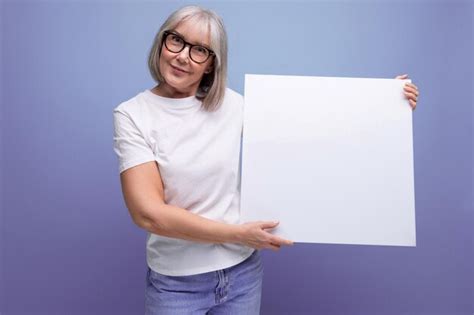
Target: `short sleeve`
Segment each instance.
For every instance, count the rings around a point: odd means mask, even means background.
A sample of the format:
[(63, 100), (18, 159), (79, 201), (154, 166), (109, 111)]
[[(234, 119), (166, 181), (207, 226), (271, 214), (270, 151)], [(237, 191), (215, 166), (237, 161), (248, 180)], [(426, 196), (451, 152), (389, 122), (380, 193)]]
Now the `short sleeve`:
[(127, 169), (143, 163), (156, 160), (152, 150), (145, 140), (142, 134), (137, 127), (136, 123), (132, 119), (129, 114), (114, 108), (113, 114), (114, 124), (114, 135), (113, 140), (114, 144), (113, 148), (118, 157), (119, 167), (119, 173), (121, 173)]

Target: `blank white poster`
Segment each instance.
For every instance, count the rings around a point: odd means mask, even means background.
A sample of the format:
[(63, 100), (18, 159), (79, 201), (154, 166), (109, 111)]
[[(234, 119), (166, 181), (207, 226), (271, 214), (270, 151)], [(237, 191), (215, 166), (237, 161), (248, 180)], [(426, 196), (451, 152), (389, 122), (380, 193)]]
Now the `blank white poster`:
[(403, 92), (403, 85), (411, 80), (388, 79), (260, 75), (246, 74), (245, 79), (245, 96), (241, 186), (241, 222), (262, 220), (267, 221), (279, 220), (280, 224), (270, 232), (296, 242), (317, 243), (406, 246), (416, 246), (412, 117), (412, 110)]

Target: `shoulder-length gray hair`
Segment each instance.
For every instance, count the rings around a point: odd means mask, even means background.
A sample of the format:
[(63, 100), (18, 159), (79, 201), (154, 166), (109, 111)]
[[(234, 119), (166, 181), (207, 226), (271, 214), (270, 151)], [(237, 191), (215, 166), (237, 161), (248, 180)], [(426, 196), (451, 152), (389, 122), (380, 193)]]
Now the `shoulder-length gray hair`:
[(204, 74), (197, 91), (196, 97), (202, 101), (202, 107), (208, 111), (213, 111), (219, 108), (223, 100), (226, 88), (227, 76), (227, 36), (222, 19), (213, 11), (196, 6), (185, 6), (172, 13), (160, 28), (154, 39), (148, 58), (148, 68), (154, 80), (158, 83), (165, 81), (160, 71), (159, 62), (162, 46), (163, 32), (174, 28), (180, 23), (185, 20), (192, 19), (197, 21), (201, 25), (203, 29), (210, 32), (210, 47), (215, 53), (214, 62), (211, 73)]

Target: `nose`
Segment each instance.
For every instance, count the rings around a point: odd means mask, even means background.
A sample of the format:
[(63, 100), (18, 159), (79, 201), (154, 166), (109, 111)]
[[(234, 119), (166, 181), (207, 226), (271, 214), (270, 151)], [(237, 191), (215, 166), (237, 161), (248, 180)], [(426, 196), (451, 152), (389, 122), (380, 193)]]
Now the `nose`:
[(190, 46), (187, 44), (186, 44), (182, 51), (178, 53), (178, 55), (177, 57), (180, 62), (184, 62), (189, 60), (188, 59), (190, 55), (190, 50), (189, 52)]

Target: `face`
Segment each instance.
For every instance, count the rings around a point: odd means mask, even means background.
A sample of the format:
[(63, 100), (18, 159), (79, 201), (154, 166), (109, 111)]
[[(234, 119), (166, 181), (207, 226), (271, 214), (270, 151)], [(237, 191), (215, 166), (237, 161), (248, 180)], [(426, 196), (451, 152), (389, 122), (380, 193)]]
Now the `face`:
[[(212, 71), (213, 56), (203, 63), (197, 63), (192, 60), (189, 55), (190, 46), (186, 46), (180, 53), (174, 53), (170, 51), (163, 45), (161, 51), (159, 64), (161, 73), (165, 81), (158, 86), (157, 91), (164, 96), (171, 97), (188, 97), (196, 94), (200, 82), (204, 74)], [(210, 39), (209, 32), (201, 31), (208, 27), (196, 27), (195, 21), (184, 21), (172, 30), (182, 36), (184, 40), (192, 44), (198, 44), (206, 47), (210, 47)]]

